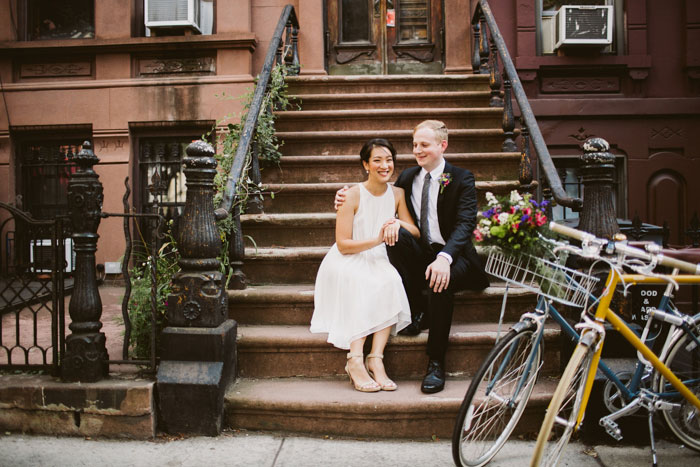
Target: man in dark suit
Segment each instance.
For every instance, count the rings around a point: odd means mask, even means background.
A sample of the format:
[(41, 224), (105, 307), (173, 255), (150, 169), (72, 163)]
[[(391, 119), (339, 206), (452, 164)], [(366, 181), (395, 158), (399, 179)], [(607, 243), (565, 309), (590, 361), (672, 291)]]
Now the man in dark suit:
[[(411, 306), (412, 324), (401, 332), (408, 335), (417, 335), (425, 327), (429, 328), (427, 351), (429, 364), (420, 389), (425, 393), (435, 393), (443, 390), (445, 382), (445, 358), (453, 314), (454, 292), (465, 289), (482, 290), (490, 284), (470, 238), (476, 225), (477, 201), (474, 175), (469, 171), (445, 162), (444, 153), (448, 144), (447, 128), (442, 121), (426, 120), (415, 127), (413, 134), (413, 152), (418, 166), (406, 169), (399, 176), (395, 185), (404, 189), (409, 212), (421, 230), (421, 237), (418, 241), (403, 228), (399, 232), (398, 239), (391, 245), (387, 243), (388, 257), (400, 274)], [(341, 196), (336, 196), (336, 204), (343, 201)]]
[[(481, 290), (487, 287), (489, 283), (471, 239), (472, 233), (476, 225), (477, 201), (474, 175), (470, 171), (451, 165), (444, 160), (444, 153), (448, 144), (447, 128), (441, 121), (427, 120), (414, 127), (413, 150), (418, 166), (403, 170), (395, 184), (404, 189), (409, 211), (421, 229), (421, 239), (417, 241), (407, 232), (401, 232), (395, 245), (387, 247), (389, 258), (402, 276), (411, 307), (413, 322), (403, 333), (416, 335), (427, 324), (429, 331), (427, 351), (429, 362), (427, 372), (421, 387), (424, 393), (434, 393), (443, 390), (445, 382), (445, 371), (444, 362), (451, 326), (455, 291), (467, 289)], [(422, 293), (427, 283), (428, 295)]]

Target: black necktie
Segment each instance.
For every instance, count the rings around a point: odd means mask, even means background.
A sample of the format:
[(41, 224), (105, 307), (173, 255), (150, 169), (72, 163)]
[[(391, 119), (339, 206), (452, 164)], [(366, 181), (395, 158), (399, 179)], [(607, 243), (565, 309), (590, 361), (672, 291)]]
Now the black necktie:
[(431, 177), (429, 172), (425, 177), (422, 191), (420, 213), (420, 230), (421, 238), (426, 246), (430, 246), (429, 222), (430, 188)]

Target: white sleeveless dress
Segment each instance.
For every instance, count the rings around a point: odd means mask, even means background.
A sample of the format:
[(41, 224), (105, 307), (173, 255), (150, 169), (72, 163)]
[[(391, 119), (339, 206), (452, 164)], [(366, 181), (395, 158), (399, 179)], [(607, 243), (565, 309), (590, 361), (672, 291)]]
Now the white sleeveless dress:
[[(356, 254), (342, 255), (334, 244), (321, 263), (316, 279), (314, 296), (315, 306), (310, 328), (311, 333), (328, 333), (328, 342), (341, 349), (349, 349), (350, 342), (390, 326), (393, 335), (411, 323), (409, 303), (400, 276), (388, 258), (384, 243)], [(373, 195), (360, 183), (360, 202), (353, 221), (352, 238), (356, 240), (376, 238), (384, 222), (395, 215), (395, 199), (390, 185), (383, 195), (377, 196)]]

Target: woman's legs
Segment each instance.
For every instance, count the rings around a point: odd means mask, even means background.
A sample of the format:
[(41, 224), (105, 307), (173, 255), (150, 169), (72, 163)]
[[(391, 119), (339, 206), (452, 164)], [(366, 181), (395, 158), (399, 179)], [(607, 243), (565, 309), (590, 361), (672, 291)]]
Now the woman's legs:
[(385, 347), (390, 335), (392, 327), (389, 326), (373, 334), (372, 344), (370, 356), (367, 360), (367, 368), (372, 374), (376, 381), (385, 389), (395, 389), (396, 387), (395, 383), (387, 376), (384, 366), (382, 358), (375, 356), (383, 356)]
[(349, 355), (353, 355), (353, 357), (348, 357), (346, 369), (355, 387), (369, 388), (377, 384), (369, 375), (363, 361), (363, 348), (366, 337), (362, 337), (350, 343), (350, 350)]

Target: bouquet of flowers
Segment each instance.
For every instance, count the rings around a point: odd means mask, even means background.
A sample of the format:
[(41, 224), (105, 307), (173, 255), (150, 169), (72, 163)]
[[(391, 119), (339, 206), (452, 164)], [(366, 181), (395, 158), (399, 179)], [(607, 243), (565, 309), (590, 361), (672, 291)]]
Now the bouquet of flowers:
[(546, 231), (547, 218), (545, 211), (548, 201), (543, 201), (539, 203), (531, 198), (531, 194), (521, 194), (514, 190), (507, 196), (498, 198), (490, 192), (486, 192), (487, 209), (478, 213), (477, 218), (477, 225), (474, 231), (474, 238), (477, 243), (486, 246), (498, 247), (505, 250), (516, 251), (525, 251), (535, 254), (538, 246), (539, 234)]

